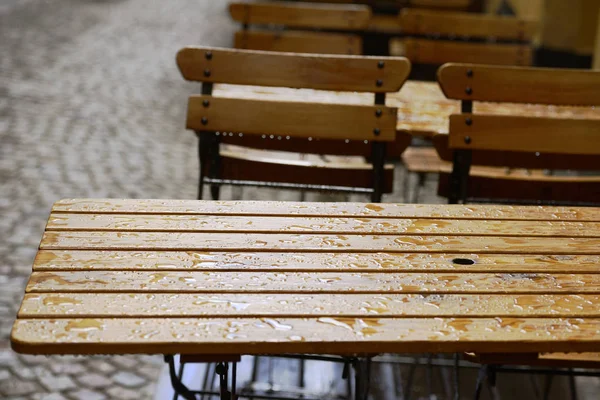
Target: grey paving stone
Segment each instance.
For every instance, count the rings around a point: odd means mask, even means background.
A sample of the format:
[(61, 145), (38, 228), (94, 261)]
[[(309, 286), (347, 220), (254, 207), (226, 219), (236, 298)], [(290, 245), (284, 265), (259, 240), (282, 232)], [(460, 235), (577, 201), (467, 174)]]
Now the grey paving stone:
[(76, 381), (82, 385), (89, 388), (95, 389), (99, 388), (103, 388), (112, 385), (112, 380), (108, 378), (103, 375), (96, 373), (89, 373), (91, 374), (86, 374), (75, 377)]
[(77, 400), (103, 400), (107, 398), (108, 397), (104, 394), (100, 392), (84, 389), (73, 392), (69, 392), (68, 396), (72, 399)]
[(121, 371), (112, 376), (112, 380), (122, 386), (130, 388), (138, 387), (145, 383), (146, 380), (138, 375), (132, 372)]

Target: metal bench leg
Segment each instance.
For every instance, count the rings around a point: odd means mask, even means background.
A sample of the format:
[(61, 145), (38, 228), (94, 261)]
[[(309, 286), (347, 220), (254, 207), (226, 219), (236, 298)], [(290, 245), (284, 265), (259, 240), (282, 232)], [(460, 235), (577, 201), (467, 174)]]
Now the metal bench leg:
[(574, 373), (573, 375), (573, 371), (570, 367), (569, 371), (570, 373), (568, 377), (569, 381), (569, 386), (571, 398), (571, 400), (577, 400), (578, 398), (576, 383)]
[[(197, 400), (195, 394), (191, 391), (183, 384), (181, 380), (181, 376), (178, 376), (175, 369), (175, 364), (173, 355), (165, 355), (164, 358), (168, 365), (170, 378), (172, 386), (176, 394), (182, 397), (187, 400)], [(183, 369), (180, 370), (183, 372)]]
[(403, 398), (407, 399), (405, 400), (410, 400), (412, 392), (412, 387), (416, 370), (419, 365), (419, 357), (415, 357), (414, 359), (414, 363), (411, 365), (407, 379), (406, 390), (404, 395), (403, 393)]
[(231, 394), (228, 389), (228, 363), (218, 363), (216, 367), (216, 372), (219, 376), (219, 386), (220, 400), (231, 400)]
[(370, 382), (370, 378), (371, 358), (359, 358), (354, 361), (355, 377), (355, 400), (368, 400)]
[(474, 400), (479, 400), (480, 398), (481, 392), (483, 385), (483, 383), (487, 377), (488, 370), (488, 366), (486, 365), (482, 365), (479, 370), (476, 383), (475, 389)]
[(460, 398), (460, 387), (459, 372), (460, 354), (455, 352), (454, 357), (454, 364), (453, 368), (454, 376), (454, 400), (459, 400)]
[(413, 193), (413, 197), (411, 201), (413, 203), (418, 203), (419, 201), (419, 195), (421, 190), (424, 186), (426, 181), (426, 177), (427, 177), (426, 173), (418, 173), (417, 175), (418, 179), (415, 185), (415, 187)]
[(546, 378), (543, 395), (543, 400), (548, 400), (550, 396), (551, 390), (552, 385), (554, 377), (553, 375), (548, 375)]

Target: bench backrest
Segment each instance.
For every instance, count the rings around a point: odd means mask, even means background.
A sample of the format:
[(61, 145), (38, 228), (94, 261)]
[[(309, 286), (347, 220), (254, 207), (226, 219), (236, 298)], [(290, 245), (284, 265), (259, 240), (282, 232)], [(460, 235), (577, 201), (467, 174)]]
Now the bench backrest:
[(361, 30), (367, 27), (371, 16), (371, 10), (368, 6), (362, 5), (330, 4), (314, 4), (298, 2), (232, 2), (229, 7), (230, 15), (234, 20), (243, 24), (278, 25), (294, 28), (307, 28), (337, 30)]
[(415, 9), (403, 9), (399, 15), (403, 34), (416, 37), (392, 40), (390, 44), (390, 53), (396, 55), (403, 54), (413, 62), (424, 64), (440, 64), (448, 62), (464, 62), (503, 65), (518, 65), (527, 66), (532, 64), (532, 51), (530, 43), (537, 29), (537, 21), (518, 18), (458, 12), (445, 12)]
[[(360, 55), (363, 51), (363, 45), (361, 36), (347, 31), (358, 31), (366, 29), (371, 17), (371, 10), (368, 6), (360, 5), (330, 4), (321, 4), (294, 2), (235, 2), (230, 4), (229, 8), (232, 19), (243, 24), (243, 29), (235, 33), (234, 47), (240, 49), (327, 54), (339, 54)], [(248, 25), (269, 26), (269, 29), (255, 27), (251, 29)], [(315, 29), (328, 31), (315, 31)]]
[[(590, 118), (552, 118), (545, 116), (485, 115), (472, 112), (472, 101), (519, 103), (531, 103), (561, 106), (600, 106), (600, 71), (506, 67), (465, 64), (446, 64), (438, 70), (438, 80), (444, 94), (451, 99), (461, 100), (463, 113), (450, 116), (449, 134), (447, 138), (447, 148), (454, 152), (454, 186), (461, 186), (460, 180), (466, 180), (470, 165), (504, 166), (514, 168), (567, 169), (600, 170), (600, 112), (590, 108)], [(448, 159), (451, 153), (443, 150), (444, 143), (438, 139), (441, 158)], [(454, 188), (465, 193), (465, 187)]]

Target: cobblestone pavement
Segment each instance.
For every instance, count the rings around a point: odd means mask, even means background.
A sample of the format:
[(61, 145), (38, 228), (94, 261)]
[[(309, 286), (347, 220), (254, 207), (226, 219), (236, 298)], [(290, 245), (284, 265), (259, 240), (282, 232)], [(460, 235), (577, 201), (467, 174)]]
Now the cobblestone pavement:
[(101, 357), (91, 358), (21, 356), (11, 352), (8, 340), (11, 328), (51, 204), (61, 197), (189, 198), (194, 198), (197, 165), (195, 137), (183, 128), (186, 96), (197, 87), (182, 80), (175, 65), (175, 52), (185, 44), (205, 44), (230, 46), (233, 27), (225, 11), (226, 0), (2, 0), (0, 6), (0, 267), (0, 399), (136, 399), (152, 397), (154, 383), (163, 363), (159, 357)]

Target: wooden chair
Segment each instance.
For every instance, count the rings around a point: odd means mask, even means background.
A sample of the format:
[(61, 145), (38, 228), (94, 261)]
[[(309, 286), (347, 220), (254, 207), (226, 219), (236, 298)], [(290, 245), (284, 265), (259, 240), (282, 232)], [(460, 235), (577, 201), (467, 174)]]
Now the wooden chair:
[(456, 12), (442, 12), (433, 10), (403, 9), (400, 14), (400, 24), (405, 38), (396, 38), (390, 41), (390, 55), (405, 56), (413, 63), (439, 65), (448, 62), (462, 62), (486, 64), (527, 66), (532, 64), (531, 40), (537, 29), (536, 21), (508, 17)]
[(436, 136), (435, 144), (441, 159), (454, 162), (451, 176), (440, 177), (439, 194), (448, 197), (450, 203), (473, 201), (499, 201), (537, 203), (541, 202), (558, 203), (598, 204), (600, 200), (600, 176), (588, 176), (530, 175), (520, 176), (476, 175), (470, 174), (471, 166), (478, 166), (557, 170), (600, 171), (600, 120), (597, 110), (590, 108), (590, 117), (577, 119), (524, 116), (472, 114), (473, 101), (544, 104), (550, 105), (599, 106), (600, 102), (600, 71), (505, 67), (464, 64), (446, 64), (438, 72), (438, 80), (446, 97), (462, 101), (462, 113), (450, 116), (449, 135)]
[[(367, 26), (371, 17), (371, 10), (368, 6), (360, 5), (330, 4), (313, 4), (297, 2), (277, 2), (232, 2), (229, 7), (230, 14), (233, 20), (242, 23), (243, 29), (235, 33), (234, 47), (240, 49), (327, 54), (341, 54), (358, 55), (362, 54), (362, 37), (349, 31), (363, 31)], [(262, 27), (257, 29), (250, 29), (250, 25)]]
[[(397, 108), (385, 107), (385, 93), (399, 91), (410, 71), (410, 63), (404, 58), (367, 57), (280, 53), (200, 47), (187, 47), (178, 52), (176, 61), (185, 80), (202, 82), (202, 95), (189, 97), (187, 128), (196, 131), (200, 141), (200, 173), (198, 198), (202, 198), (203, 183), (210, 183), (212, 198), (219, 198), (219, 186), (223, 184), (263, 186), (308, 190), (332, 190), (371, 194), (372, 201), (380, 201), (382, 194), (392, 191), (393, 165), (384, 165), (385, 157), (398, 157), (411, 141), (408, 135), (396, 132)], [(214, 82), (238, 85), (272, 86), (335, 91), (374, 92), (374, 105), (359, 105), (314, 103), (308, 98), (296, 102), (216, 97), (211, 95)], [(371, 158), (372, 163), (365, 162), (365, 157)]]

